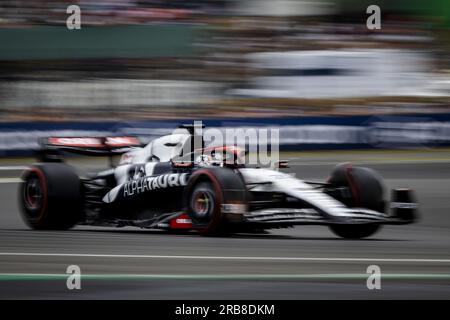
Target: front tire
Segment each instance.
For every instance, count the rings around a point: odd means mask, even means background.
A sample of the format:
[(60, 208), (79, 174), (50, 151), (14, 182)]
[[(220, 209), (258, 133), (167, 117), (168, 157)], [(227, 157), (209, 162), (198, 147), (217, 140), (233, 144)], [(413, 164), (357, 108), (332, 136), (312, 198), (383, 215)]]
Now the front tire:
[(234, 232), (241, 221), (234, 219), (230, 220), (230, 217), (239, 218), (240, 213), (233, 213), (228, 210), (224, 213), (223, 209), (224, 205), (231, 204), (243, 207), (247, 206), (247, 192), (245, 183), (241, 176), (232, 169), (220, 167), (214, 167), (199, 169), (192, 174), (185, 190), (185, 200), (187, 212), (192, 221), (193, 228), (203, 235), (224, 235), (228, 236)]
[(205, 181), (197, 184), (194, 187), (189, 200), (188, 212), (194, 226), (202, 235), (209, 235), (216, 234), (221, 226), (223, 218), (223, 214), (221, 209), (222, 201), (220, 192), (210, 181)]
[(340, 237), (347, 239), (360, 239), (368, 237), (376, 233), (380, 229), (380, 225), (375, 224), (353, 225), (348, 225), (342, 224), (344, 225), (335, 224), (328, 227), (332, 230), (332, 232)]
[(43, 164), (37, 164), (26, 170), (22, 177), (23, 181), (19, 188), (19, 200), (23, 218), (27, 225), (34, 229), (41, 230), (65, 230), (71, 228), (82, 219), (82, 207), (81, 184), (80, 180), (74, 169), (69, 165), (61, 163), (47, 163)]
[[(364, 208), (380, 212), (385, 212), (384, 187), (381, 176), (373, 170), (365, 167), (353, 167), (348, 164), (340, 164), (334, 169), (328, 182), (335, 187), (344, 187), (349, 189), (351, 194), (351, 198), (347, 199), (336, 198), (349, 207), (355, 207)], [(376, 233), (382, 227), (378, 224), (334, 224), (329, 226), (332, 232), (340, 237), (348, 239), (359, 239), (368, 237)]]

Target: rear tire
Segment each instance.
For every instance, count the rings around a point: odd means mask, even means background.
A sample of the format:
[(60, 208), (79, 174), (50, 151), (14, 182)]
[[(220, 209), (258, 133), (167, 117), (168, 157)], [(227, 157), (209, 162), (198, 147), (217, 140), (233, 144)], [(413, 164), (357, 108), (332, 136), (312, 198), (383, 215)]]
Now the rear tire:
[[(348, 187), (352, 195), (351, 199), (336, 199), (351, 207), (355, 207), (364, 208), (381, 212), (385, 212), (384, 189), (381, 176), (378, 173), (371, 169), (363, 167), (352, 167), (348, 164), (340, 164), (334, 169), (328, 182), (337, 187)], [(378, 224), (334, 224), (329, 226), (333, 233), (343, 238), (354, 239), (366, 238), (376, 233), (382, 227)]]
[(23, 218), (24, 220), (31, 228), (41, 230), (65, 230), (71, 228), (77, 223), (81, 221), (83, 215), (82, 204), (81, 182), (75, 171), (71, 166), (61, 163), (46, 163), (44, 164), (37, 164), (26, 170), (22, 176), (23, 180), (19, 188), (19, 200)]

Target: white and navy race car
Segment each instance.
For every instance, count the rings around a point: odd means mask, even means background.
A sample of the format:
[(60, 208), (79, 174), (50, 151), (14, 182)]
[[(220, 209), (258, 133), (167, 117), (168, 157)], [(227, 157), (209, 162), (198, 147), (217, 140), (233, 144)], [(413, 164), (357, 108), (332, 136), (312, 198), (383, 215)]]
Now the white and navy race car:
[[(373, 234), (384, 224), (407, 224), (415, 221), (417, 208), (412, 191), (408, 189), (392, 189), (391, 202), (385, 199), (385, 189), (379, 175), (371, 169), (343, 164), (337, 165), (326, 182), (315, 182), (301, 180), (273, 168), (248, 167), (244, 163), (245, 152), (234, 146), (205, 147), (201, 136), (197, 136), (195, 126), (185, 124), (178, 133), (157, 138), (143, 146), (136, 137), (50, 137), (41, 141), (40, 162), (31, 166), (24, 172), (19, 194), (24, 219), (29, 226), (35, 229), (68, 229), (78, 224), (102, 226), (134, 226), (144, 228), (161, 228), (171, 230), (195, 230), (204, 235), (229, 234), (235, 232), (260, 232), (267, 229), (305, 225), (327, 225), (338, 236), (346, 238), (363, 238)], [(106, 170), (92, 174), (78, 174), (76, 169), (63, 161), (65, 152), (94, 155), (117, 155), (121, 157), (119, 163)], [(199, 137), (202, 143), (200, 148), (194, 148), (194, 142)]]

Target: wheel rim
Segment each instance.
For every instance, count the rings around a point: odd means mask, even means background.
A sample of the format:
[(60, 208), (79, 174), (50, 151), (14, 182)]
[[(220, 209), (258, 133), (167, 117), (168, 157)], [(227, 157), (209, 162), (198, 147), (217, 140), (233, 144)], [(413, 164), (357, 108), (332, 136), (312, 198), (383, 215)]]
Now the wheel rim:
[(43, 199), (43, 191), (42, 184), (40, 180), (37, 176), (32, 176), (25, 182), (24, 193), (24, 202), (27, 209), (34, 211), (39, 209), (42, 207)]
[(193, 199), (193, 207), (196, 217), (201, 218), (206, 218), (210, 215), (212, 207), (213, 207), (213, 200), (211, 194), (207, 192), (203, 191), (198, 191), (195, 195)]

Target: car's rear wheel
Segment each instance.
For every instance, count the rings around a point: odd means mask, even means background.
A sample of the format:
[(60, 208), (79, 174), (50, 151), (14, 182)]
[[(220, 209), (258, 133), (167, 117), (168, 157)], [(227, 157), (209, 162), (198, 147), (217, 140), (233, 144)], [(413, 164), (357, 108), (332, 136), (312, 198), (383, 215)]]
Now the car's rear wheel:
[[(384, 187), (381, 176), (373, 170), (365, 167), (353, 167), (347, 164), (340, 164), (334, 169), (328, 182), (335, 187), (345, 187), (350, 191), (351, 197), (346, 199), (338, 198), (341, 202), (350, 207), (355, 207), (364, 208), (380, 212), (384, 212), (385, 208), (384, 191)], [(376, 233), (382, 227), (378, 224), (334, 224), (329, 227), (335, 234), (343, 238), (352, 239), (358, 239), (368, 237)]]
[(25, 171), (22, 177), (23, 181), (20, 185), (19, 190), (19, 200), (23, 218), (26, 223), (33, 229), (47, 229), (62, 230), (70, 228), (82, 219), (82, 206), (81, 183), (78, 176), (73, 168), (63, 163), (46, 163), (34, 165)]

